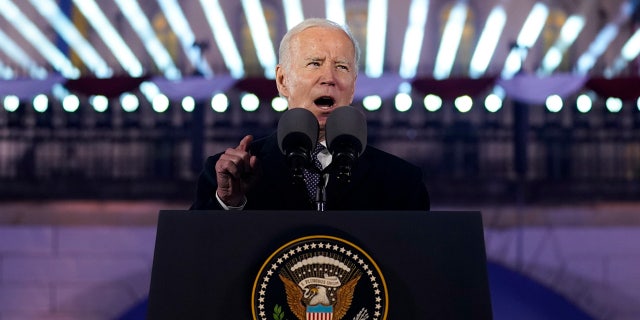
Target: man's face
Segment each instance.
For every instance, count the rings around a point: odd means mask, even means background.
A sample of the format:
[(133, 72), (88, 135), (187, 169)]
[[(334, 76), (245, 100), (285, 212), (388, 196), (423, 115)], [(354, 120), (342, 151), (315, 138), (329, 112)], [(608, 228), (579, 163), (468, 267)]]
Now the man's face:
[(278, 65), (276, 71), (276, 79), (279, 93), (288, 100), (289, 108), (304, 108), (312, 112), (318, 120), (320, 125), (320, 139), (324, 140), (324, 129), (327, 118), (335, 108), (350, 105), (353, 99), (357, 74), (355, 63), (355, 50), (352, 43), (343, 31), (329, 28), (313, 27), (299, 33), (292, 38), (290, 44), (290, 58), (288, 66)]

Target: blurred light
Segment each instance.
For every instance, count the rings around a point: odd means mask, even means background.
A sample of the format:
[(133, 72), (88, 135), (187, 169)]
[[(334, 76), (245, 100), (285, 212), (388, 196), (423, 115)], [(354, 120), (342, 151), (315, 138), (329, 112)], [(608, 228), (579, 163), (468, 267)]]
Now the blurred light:
[(402, 56), (399, 69), (399, 75), (405, 79), (412, 78), (416, 75), (417, 68), (419, 63), (422, 46), (424, 38), (424, 30), (428, 16), (429, 4), (429, 0), (412, 0), (411, 6), (409, 10), (409, 22), (405, 34), (404, 43), (402, 51)]
[(369, 111), (375, 111), (380, 109), (382, 105), (382, 100), (380, 96), (376, 95), (370, 95), (372, 96), (368, 96), (364, 97), (362, 102), (365, 109)]
[(193, 112), (195, 109), (195, 100), (194, 98), (190, 96), (187, 96), (183, 98), (181, 104), (182, 107), (185, 112)]
[(109, 102), (107, 98), (105, 96), (101, 95), (97, 95), (95, 96), (91, 96), (90, 99), (90, 103), (93, 107), (95, 111), (100, 112), (105, 112), (108, 108)]
[(245, 93), (247, 94), (243, 94), (240, 101), (242, 109), (248, 112), (252, 112), (257, 110), (259, 106), (260, 102), (259, 98), (254, 94), (250, 93)]
[(478, 78), (484, 75), (493, 56), (507, 19), (505, 10), (500, 4), (492, 10), (488, 17), (471, 60), (469, 73), (471, 78)]
[(325, 0), (326, 16), (327, 19), (335, 22), (341, 25), (345, 25), (346, 23), (345, 13), (344, 0)]
[(107, 46), (123, 68), (131, 77), (139, 77), (143, 75), (143, 69), (141, 63), (136, 57), (117, 31), (114, 28), (94, 0), (72, 0), (77, 8), (81, 11), (84, 16)]
[(17, 96), (13, 95), (7, 95), (3, 100), (3, 104), (6, 111), (11, 112), (15, 112), (19, 108), (20, 102), (19, 98)]
[(549, 10), (545, 4), (538, 2), (533, 7), (523, 26), (523, 27), (517, 38), (517, 43), (522, 46), (530, 48), (533, 47), (539, 36), (546, 22), (548, 16)]
[(0, 78), (3, 79), (10, 79), (14, 77), (14, 73), (12, 69), (3, 64), (1, 60), (0, 63)]
[(486, 110), (492, 113), (494, 113), (498, 111), (502, 108), (503, 101), (497, 94), (493, 93), (487, 96), (484, 101)]
[(576, 106), (578, 111), (582, 113), (586, 113), (590, 111), (592, 109), (592, 105), (593, 103), (591, 98), (586, 94), (582, 94), (577, 98), (576, 102)]
[(185, 15), (177, 0), (157, 0), (170, 26), (180, 41), (183, 50), (191, 63), (203, 76), (208, 77), (212, 76), (213, 72), (207, 62), (207, 60), (202, 58), (203, 53), (201, 47), (196, 45), (195, 35), (193, 33)]
[(124, 111), (128, 112), (132, 112), (136, 111), (139, 107), (139, 101), (138, 97), (133, 94), (129, 93), (125, 93), (121, 95), (120, 100), (121, 105)]
[(63, 98), (62, 102), (62, 106), (65, 111), (71, 113), (77, 111), (79, 108), (80, 102), (77, 96), (75, 95), (68, 95)]
[(605, 76), (612, 77), (616, 75), (622, 71), (627, 67), (628, 63), (636, 58), (640, 52), (640, 29), (638, 29), (631, 38), (629, 38), (623, 47), (621, 53), (610, 67), (605, 70)]
[(52, 86), (52, 93), (53, 97), (60, 101), (63, 101), (66, 96), (70, 95), (70, 91), (66, 89), (62, 83), (57, 83)]
[(288, 31), (304, 20), (303, 10), (301, 5), (300, 0), (282, 0), (283, 6), (287, 28)]
[(454, 104), (454, 105), (458, 111), (462, 113), (466, 113), (470, 111), (472, 109), (473, 105), (473, 101), (471, 97), (467, 95), (465, 95), (459, 97), (455, 99)]
[(522, 68), (522, 61), (526, 58), (528, 49), (533, 47), (544, 27), (549, 13), (548, 7), (540, 2), (539, 2), (534, 5), (521, 30), (517, 38), (516, 47), (512, 48), (505, 63), (505, 66), (502, 72), (502, 77), (508, 79), (512, 77)]
[(169, 107), (170, 103), (170, 102), (166, 95), (162, 94), (158, 94), (153, 98), (152, 105), (152, 109), (158, 113), (163, 113), (167, 111)]
[(174, 63), (169, 53), (160, 41), (149, 21), (136, 0), (114, 0), (121, 10), (127, 20), (142, 42), (145, 48), (156, 65), (163, 73), (166, 78), (171, 79), (177, 79), (181, 77), (181, 73)]
[(162, 93), (159, 88), (154, 82), (150, 81), (144, 81), (139, 85), (139, 89), (140, 91), (148, 102), (151, 103), (153, 109), (153, 103), (157, 96), (162, 95)]
[(574, 42), (582, 30), (585, 24), (585, 17), (577, 15), (571, 15), (566, 21), (561, 29), (559, 37), (551, 48), (547, 52), (542, 61), (541, 71), (546, 74), (550, 74), (559, 66), (566, 51)]
[(228, 109), (229, 105), (229, 101), (227, 97), (224, 93), (217, 93), (212, 97), (211, 102), (211, 106), (214, 111), (221, 113), (225, 112)]
[(89, 69), (99, 78), (105, 78), (111, 76), (113, 72), (106, 62), (88, 41), (80, 33), (75, 26), (61, 10), (56, 2), (52, 0), (30, 0), (33, 6), (53, 27), (56, 31), (73, 50)]
[(522, 68), (522, 63), (525, 58), (527, 54), (525, 53), (523, 48), (513, 48), (509, 53), (505, 61), (504, 67), (502, 72), (502, 76), (504, 79), (508, 79), (512, 77)]
[(28, 40), (44, 58), (52, 65), (54, 69), (60, 72), (65, 78), (79, 78), (80, 72), (64, 54), (54, 45), (51, 42), (47, 36), (41, 32), (39, 28), (26, 16), (22, 12), (11, 0), (0, 0), (0, 15), (4, 16), (26, 40)]
[(504, 100), (506, 96), (506, 91), (500, 86), (497, 85), (493, 87), (492, 94), (494, 94), (501, 99)]
[(240, 78), (244, 76), (244, 65), (233, 36), (227, 22), (224, 12), (223, 12), (218, 0), (200, 0), (201, 5), (217, 44), (225, 64), (234, 78)]
[(637, 108), (640, 112), (640, 96), (637, 100)]
[(620, 98), (610, 97), (606, 100), (606, 108), (612, 113), (617, 113), (621, 111), (623, 106), (623, 102)]
[(562, 98), (558, 95), (552, 95), (546, 98), (546, 106), (547, 110), (551, 112), (556, 113), (561, 111), (563, 107), (563, 102)]
[(242, 4), (253, 41), (258, 59), (264, 70), (264, 76), (269, 79), (275, 79), (275, 71), (277, 60), (274, 48), (269, 31), (270, 30), (266, 21), (261, 2), (258, 0), (241, 0)]
[(48, 110), (48, 97), (43, 94), (39, 94), (34, 98), (33, 103), (33, 107), (35, 111), (42, 113)]
[(453, 67), (460, 43), (467, 17), (467, 6), (465, 3), (459, 2), (450, 10), (449, 17), (444, 29), (438, 53), (437, 53), (433, 75), (435, 79), (443, 79), (449, 76)]
[(285, 111), (288, 107), (288, 103), (286, 99), (282, 97), (275, 97), (272, 101), (271, 106), (272, 104), (272, 107), (275, 111), (280, 112)]
[(412, 90), (412, 87), (410, 83), (406, 81), (404, 81), (398, 85), (398, 92), (401, 93), (405, 93), (410, 94)]
[(636, 58), (640, 53), (640, 29), (638, 29), (631, 38), (629, 38), (623, 47), (621, 53), (621, 57), (627, 61), (630, 61)]
[(596, 63), (598, 58), (602, 55), (619, 33), (619, 28), (633, 13), (635, 5), (632, 5), (631, 1), (625, 1), (621, 6), (618, 15), (610, 22), (606, 24), (593, 41), (586, 52), (579, 57), (576, 63), (576, 71), (581, 74), (587, 74), (593, 67)]
[(368, 77), (377, 78), (383, 74), (384, 68), (385, 47), (386, 41), (387, 21), (388, 5), (387, 0), (370, 0), (368, 6), (367, 29), (366, 50), (367, 54), (366, 55), (365, 72)]
[(16, 43), (9, 37), (0, 29), (0, 49), (10, 58), (23, 68), (23, 69), (28, 70), (29, 75), (33, 78), (43, 79), (47, 76), (47, 71), (43, 68), (37, 65), (35, 61), (31, 59), (27, 53)]
[(603, 28), (589, 47), (588, 51), (583, 54), (577, 61), (577, 71), (582, 74), (586, 74), (595, 64), (598, 58), (602, 55), (609, 45), (618, 34), (619, 27), (613, 23), (609, 23)]
[(410, 95), (406, 93), (398, 93), (395, 97), (395, 107), (397, 111), (404, 112), (408, 111), (411, 108), (412, 104), (412, 99)]
[(442, 100), (439, 96), (432, 94), (428, 94), (424, 99), (424, 105), (427, 111), (434, 112), (439, 110), (442, 106), (443, 101)]

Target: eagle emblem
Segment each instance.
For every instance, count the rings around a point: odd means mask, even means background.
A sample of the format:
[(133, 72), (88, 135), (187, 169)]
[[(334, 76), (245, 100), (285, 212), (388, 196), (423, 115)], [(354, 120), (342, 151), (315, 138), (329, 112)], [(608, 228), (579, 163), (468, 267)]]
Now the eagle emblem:
[(306, 278), (297, 283), (288, 278), (283, 272), (279, 276), (286, 289), (287, 301), (289, 307), (296, 317), (300, 320), (322, 319), (325, 320), (340, 320), (345, 316), (346, 312), (350, 307), (356, 285), (361, 276), (357, 274), (345, 284), (343, 285), (337, 276), (331, 276), (325, 275), (324, 278)]
[(254, 284), (253, 307), (254, 320), (282, 320), (287, 319), (310, 320), (386, 320), (387, 308), (386, 285), (378, 267), (366, 252), (351, 243), (339, 238), (328, 236), (311, 236), (292, 241), (275, 252), (263, 266)]

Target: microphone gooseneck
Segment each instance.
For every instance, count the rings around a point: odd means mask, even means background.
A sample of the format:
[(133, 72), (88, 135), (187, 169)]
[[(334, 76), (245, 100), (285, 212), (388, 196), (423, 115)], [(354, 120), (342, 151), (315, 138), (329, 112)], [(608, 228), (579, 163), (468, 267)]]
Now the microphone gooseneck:
[(295, 183), (304, 183), (304, 168), (308, 167), (311, 163), (311, 154), (317, 142), (319, 133), (319, 125), (317, 120), (313, 113), (308, 110), (301, 108), (292, 108), (283, 113), (278, 123), (277, 133), (278, 145), (285, 157)]
[(332, 155), (332, 165), (338, 180), (349, 182), (351, 174), (351, 168), (357, 159), (363, 152), (367, 142), (367, 126), (366, 119), (363, 113), (359, 110), (350, 106), (336, 108), (327, 119), (325, 130), (327, 146)]

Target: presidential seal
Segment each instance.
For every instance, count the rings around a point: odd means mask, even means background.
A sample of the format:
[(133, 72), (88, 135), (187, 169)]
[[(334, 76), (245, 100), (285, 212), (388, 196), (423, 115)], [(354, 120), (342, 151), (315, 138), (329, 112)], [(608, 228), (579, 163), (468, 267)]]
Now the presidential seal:
[(261, 268), (254, 282), (252, 297), (252, 312), (254, 320), (382, 320), (386, 319), (388, 302), (386, 284), (380, 269), (367, 253), (352, 243), (333, 236), (318, 235), (296, 239), (284, 245), (271, 255)]

